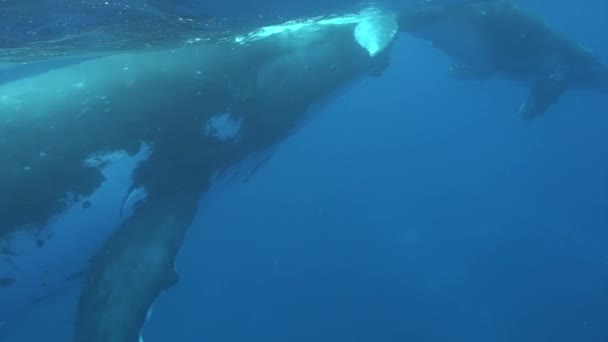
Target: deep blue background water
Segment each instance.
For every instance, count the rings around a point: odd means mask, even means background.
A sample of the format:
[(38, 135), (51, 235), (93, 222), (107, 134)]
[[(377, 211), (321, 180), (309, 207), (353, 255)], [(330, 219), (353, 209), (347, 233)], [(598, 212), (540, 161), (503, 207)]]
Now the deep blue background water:
[[(425, 43), (403, 35), (395, 47), (391, 64), (382, 77), (366, 80), (330, 103), (319, 117), (284, 143), (273, 158), (248, 183), (232, 185), (201, 212), (177, 262), (182, 281), (158, 301), (146, 330), (145, 341), (438, 341), (568, 341), (608, 342), (608, 163), (606, 143), (608, 97), (604, 94), (570, 92), (544, 116), (533, 122), (523, 122), (514, 115), (528, 90), (508, 82), (464, 83), (449, 79), (447, 71), (450, 61)], [(608, 4), (599, 1), (586, 1), (587, 7), (572, 1), (533, 1), (527, 6), (562, 31), (592, 47), (608, 62), (608, 47), (602, 35), (608, 21)], [(62, 324), (38, 323), (41, 336), (61, 336)]]

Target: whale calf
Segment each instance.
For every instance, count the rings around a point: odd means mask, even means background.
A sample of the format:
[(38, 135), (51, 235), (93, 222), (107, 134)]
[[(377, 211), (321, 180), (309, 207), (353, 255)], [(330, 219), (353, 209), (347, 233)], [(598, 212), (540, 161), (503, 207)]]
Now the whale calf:
[(472, 79), (483, 80), (495, 77), (515, 80), (531, 87), (529, 95), (518, 111), (522, 118), (530, 119), (545, 113), (550, 106), (557, 102), (563, 92), (572, 88), (608, 90), (608, 69), (591, 51), (568, 39), (541, 21), (527, 14), (509, 1), (501, 0), (487, 0), (483, 1), (468, 1), (460, 3), (434, 4), (402, 12), (399, 17), (399, 30), (427, 40), (435, 47), (453, 58), (457, 63), (449, 69), (455, 77), (462, 79)]

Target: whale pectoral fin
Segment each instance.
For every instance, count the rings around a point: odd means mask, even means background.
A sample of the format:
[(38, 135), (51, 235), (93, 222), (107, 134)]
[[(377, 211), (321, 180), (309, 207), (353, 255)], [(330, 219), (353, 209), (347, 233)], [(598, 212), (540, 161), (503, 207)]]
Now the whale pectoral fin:
[(134, 342), (140, 340), (142, 328), (147, 318), (151, 305), (160, 294), (174, 285), (179, 280), (174, 268), (175, 258), (184, 235), (194, 216), (198, 199), (198, 191), (180, 191), (179, 193), (169, 194), (146, 201), (122, 227), (109, 239), (104, 247), (93, 260), (79, 299), (74, 342)]
[(519, 110), (518, 115), (525, 119), (532, 119), (543, 114), (549, 107), (558, 101), (560, 96), (567, 88), (569, 79), (567, 69), (562, 68), (550, 74), (546, 77), (540, 79), (534, 84), (528, 97)]

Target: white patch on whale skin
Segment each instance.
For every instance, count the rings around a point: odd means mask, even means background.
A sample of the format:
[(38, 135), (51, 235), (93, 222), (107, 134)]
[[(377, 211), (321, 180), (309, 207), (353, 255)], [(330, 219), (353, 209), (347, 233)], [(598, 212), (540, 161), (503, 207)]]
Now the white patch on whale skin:
[(394, 15), (385, 15), (383, 16), (372, 16), (364, 18), (355, 28), (354, 34), (356, 39), (360, 46), (367, 50), (370, 56), (373, 57), (384, 50), (392, 41), (398, 30), (398, 24)]
[(11, 286), (0, 287), (0, 318), (4, 323), (0, 328), (0, 337), (7, 330), (20, 322), (14, 322), (36, 302), (41, 301), (75, 284), (74, 276), (88, 267), (88, 262), (104, 242), (128, 217), (125, 213), (132, 213), (134, 205), (146, 196), (145, 188), (133, 188), (133, 174), (140, 163), (148, 158), (151, 152), (150, 147), (144, 144), (138, 153), (130, 156), (125, 151), (119, 151), (91, 156), (83, 164), (98, 167), (106, 180), (87, 198), (67, 195), (66, 202), (68, 206), (65, 210), (54, 217), (46, 225), (39, 227), (25, 227), (15, 233), (0, 240), (0, 246), (8, 246), (9, 254), (0, 254), (0, 278), (7, 277), (15, 279)]
[[(83, 163), (85, 166), (94, 167), (105, 169), (105, 164), (114, 164), (119, 162), (122, 160), (130, 158), (130, 156), (123, 150), (119, 151), (100, 153), (96, 153), (89, 156)], [(137, 155), (138, 155), (140, 159), (147, 159), (151, 152), (151, 148), (147, 145), (144, 144)]]
[(242, 118), (236, 118), (230, 113), (222, 113), (217, 115), (216, 115), (207, 120), (204, 129), (204, 134), (209, 137), (213, 137), (219, 140), (224, 141), (235, 139), (240, 131), (242, 124)]

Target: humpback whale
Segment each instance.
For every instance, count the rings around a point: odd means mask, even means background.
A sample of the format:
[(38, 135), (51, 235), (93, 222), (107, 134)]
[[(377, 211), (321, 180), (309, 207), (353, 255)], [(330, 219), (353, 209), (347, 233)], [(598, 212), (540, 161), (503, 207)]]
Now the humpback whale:
[(456, 60), (456, 64), (449, 69), (452, 75), (459, 79), (470, 79), (483, 80), (495, 77), (515, 80), (531, 87), (529, 95), (519, 109), (519, 116), (530, 119), (545, 113), (550, 106), (554, 104), (567, 89), (575, 88), (608, 90), (608, 68), (589, 50), (568, 39), (544, 23), (524, 12), (509, 1), (503, 0), (482, 0), (459, 3), (431, 5), (402, 12), (399, 17), (399, 30), (427, 40), (435, 47)]
[(533, 90), (521, 113), (527, 118), (541, 114), (566, 88), (604, 86), (607, 72), (588, 51), (567, 40), (510, 5), (494, 1), (469, 1), (466, 5), (432, 6), (402, 13), (396, 18), (391, 14), (377, 12), (295, 21), (215, 41), (193, 39), (188, 45), (154, 51), (123, 52), (59, 66), (47, 72), (33, 72), (25, 78), (10, 77), (0, 87), (0, 271), (0, 336), (20, 310), (40, 302), (65, 287), (83, 284), (78, 305), (74, 340), (78, 342), (112, 341), (137, 342), (154, 299), (178, 281), (174, 260), (199, 204), (214, 185), (215, 180), (256, 154), (275, 145), (301, 124), (312, 107), (361, 77), (378, 74), (387, 65), (391, 43), (398, 29), (429, 39), (461, 63), (452, 70), (463, 78), (510, 77), (533, 85)]
[(254, 155), (275, 145), (301, 125), (310, 108), (359, 78), (379, 73), (386, 66), (391, 43), (397, 31), (396, 16), (378, 11), (365, 11), (350, 15), (295, 21), (213, 41), (193, 39), (189, 44), (171, 49), (125, 52), (69, 64), (0, 85), (0, 272), (0, 334), (12, 324), (19, 311), (37, 303), (67, 286), (82, 284), (75, 325), (74, 340), (78, 342), (139, 342), (142, 327), (156, 298), (178, 281), (174, 260), (199, 204), (216, 180)]

